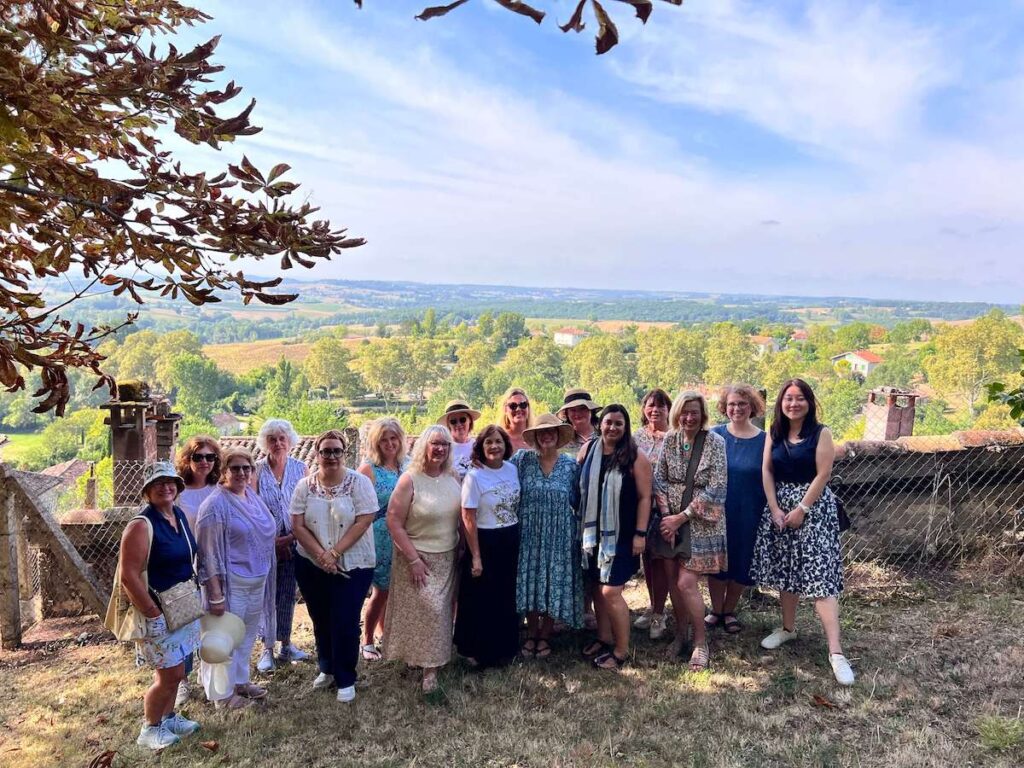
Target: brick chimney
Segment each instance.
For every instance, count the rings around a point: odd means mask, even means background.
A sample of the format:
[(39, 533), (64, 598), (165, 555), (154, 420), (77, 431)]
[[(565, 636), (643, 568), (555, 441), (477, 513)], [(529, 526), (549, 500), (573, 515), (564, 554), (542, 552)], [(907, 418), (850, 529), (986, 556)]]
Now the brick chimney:
[(118, 398), (99, 406), (111, 412), (104, 422), (110, 426), (113, 468), (113, 502), (115, 506), (134, 506), (141, 502), (141, 491), (145, 466), (159, 459), (173, 460), (181, 416), (170, 412), (170, 404), (164, 396), (150, 395), (148, 385), (141, 382), (125, 382), (118, 385)]
[(868, 402), (864, 409), (865, 421), (864, 440), (886, 441), (913, 434), (916, 408), (916, 401), (920, 395), (916, 392), (892, 387), (881, 387), (870, 391), (868, 398)]

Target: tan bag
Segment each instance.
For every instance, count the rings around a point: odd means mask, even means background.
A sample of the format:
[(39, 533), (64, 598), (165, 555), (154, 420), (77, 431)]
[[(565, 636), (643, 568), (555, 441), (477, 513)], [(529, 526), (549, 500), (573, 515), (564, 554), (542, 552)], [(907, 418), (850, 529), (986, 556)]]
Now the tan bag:
[[(114, 575), (111, 593), (103, 623), (106, 628), (111, 631), (118, 640), (126, 642), (144, 638), (146, 634), (146, 618), (131, 602), (122, 585), (122, 565), (119, 557)], [(148, 567), (148, 549), (152, 543), (153, 534), (152, 523), (145, 517), (141, 515), (132, 518), (129, 523), (139, 518), (145, 521), (148, 533), (147, 562)], [(141, 574), (144, 585), (148, 588), (148, 571), (144, 568)]]
[(204, 613), (197, 577), (194, 564), (195, 558), (188, 535), (184, 535), (189, 549), (193, 573), (192, 577), (156, 594), (160, 606), (164, 616), (168, 631), (172, 632), (200, 618)]

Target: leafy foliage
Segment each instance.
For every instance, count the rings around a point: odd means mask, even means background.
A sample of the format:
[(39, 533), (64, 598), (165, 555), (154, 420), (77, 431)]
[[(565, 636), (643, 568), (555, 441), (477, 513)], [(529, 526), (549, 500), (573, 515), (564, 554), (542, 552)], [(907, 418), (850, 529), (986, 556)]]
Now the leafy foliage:
[[(23, 368), (40, 371), (37, 411), (63, 413), (70, 396), (67, 369), (87, 368), (113, 389), (114, 383), (95, 345), (117, 327), (70, 322), (62, 311), (92, 291), (106, 290), (142, 305), (145, 294), (182, 298), (196, 305), (219, 301), (216, 291), (238, 290), (244, 302), (286, 303), (296, 296), (270, 292), (281, 280), (256, 281), (226, 266), (240, 255), (260, 259), (277, 256), (284, 270), (296, 263), (307, 267), (364, 241), (313, 217), (317, 210), (306, 201), (294, 207), (286, 201), (299, 185), (284, 179), (289, 167), (280, 163), (264, 174), (246, 158), (216, 174), (187, 172), (162, 142), (168, 128), (190, 143), (212, 146), (260, 131), (248, 121), (255, 101), (231, 116), (217, 112), (242, 91), (233, 81), (219, 89), (209, 84), (223, 68), (210, 62), (218, 37), (181, 53), (172, 43), (159, 50), (155, 41), (210, 17), (175, 0), (134, 0), (126, 2), (24, 0), (0, 5), (0, 189), (0, 243), (5, 255), (0, 267), (0, 381), (10, 392), (25, 388)], [(61, 303), (48, 307), (33, 279), (80, 274), (86, 282)]]

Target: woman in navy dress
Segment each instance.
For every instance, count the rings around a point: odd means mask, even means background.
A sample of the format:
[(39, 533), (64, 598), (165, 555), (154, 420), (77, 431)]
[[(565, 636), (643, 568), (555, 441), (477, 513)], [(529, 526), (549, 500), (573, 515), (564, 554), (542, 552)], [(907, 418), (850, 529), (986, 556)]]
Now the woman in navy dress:
[(751, 586), (750, 568), (758, 525), (766, 502), (762, 476), (762, 468), (766, 433), (750, 421), (764, 414), (764, 403), (758, 392), (747, 383), (723, 387), (718, 400), (718, 411), (729, 418), (728, 423), (716, 426), (711, 431), (721, 435), (725, 441), (728, 470), (728, 482), (725, 506), (728, 560), (728, 570), (708, 576), (708, 586), (712, 607), (705, 619), (707, 628), (721, 627), (729, 634), (739, 633), (743, 627), (736, 615), (737, 605), (745, 587)]

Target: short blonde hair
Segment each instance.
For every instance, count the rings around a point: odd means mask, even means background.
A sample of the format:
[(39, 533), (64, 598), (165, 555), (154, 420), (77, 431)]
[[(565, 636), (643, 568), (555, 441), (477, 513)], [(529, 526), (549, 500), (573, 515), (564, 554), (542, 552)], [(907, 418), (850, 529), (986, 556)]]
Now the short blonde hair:
[(251, 452), (244, 448), (238, 447), (228, 447), (222, 451), (221, 460), (220, 483), (224, 484), (230, 473), (228, 467), (232, 459), (240, 457), (245, 458), (249, 465), (255, 471), (255, 464)]
[(409, 463), (408, 471), (412, 473), (423, 473), (426, 461), (427, 446), (434, 435), (442, 435), (447, 441), (449, 448), (447, 456), (442, 468), (443, 473), (452, 471), (452, 447), (453, 441), (450, 431), (444, 425), (433, 424), (424, 429), (414, 444)]
[(532, 402), (526, 392), (521, 388), (512, 386), (506, 391), (500, 401), (500, 408), (501, 412), (500, 421), (500, 426), (507, 431), (509, 430), (511, 425), (507, 415), (506, 405), (509, 399), (513, 396), (518, 395), (525, 398), (530, 406), (527, 412), (528, 414), (527, 428), (532, 427), (534, 422)]
[(706, 400), (703, 395), (696, 391), (692, 390), (687, 390), (679, 393), (673, 402), (669, 417), (669, 425), (671, 429), (678, 430), (683, 410), (687, 403), (695, 401), (699, 403), (701, 411), (701, 430), (707, 427), (709, 419), (709, 413)]
[(366, 435), (365, 457), (369, 463), (380, 466), (383, 461), (379, 447), (381, 441), (388, 432), (392, 432), (398, 436), (400, 443), (399, 452), (395, 459), (400, 466), (403, 462), (407, 453), (407, 443), (405, 433), (399, 421), (391, 417), (383, 417), (370, 422)]
[(727, 402), (729, 395), (734, 394), (739, 395), (745, 399), (750, 406), (752, 418), (761, 417), (765, 412), (765, 403), (759, 392), (752, 386), (748, 384), (730, 384), (722, 387), (719, 394), (717, 405), (718, 412), (723, 415), (727, 415)]

